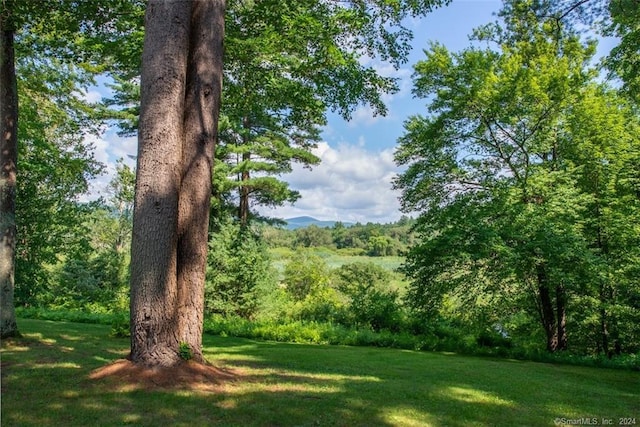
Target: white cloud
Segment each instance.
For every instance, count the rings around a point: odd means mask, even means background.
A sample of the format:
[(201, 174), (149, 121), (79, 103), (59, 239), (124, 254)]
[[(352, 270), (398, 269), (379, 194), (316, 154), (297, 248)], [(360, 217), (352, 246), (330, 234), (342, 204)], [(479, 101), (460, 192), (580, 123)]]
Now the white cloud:
[(87, 90), (89, 91), (84, 91), (81, 95), (84, 100), (90, 103), (96, 103), (102, 100), (102, 96), (101, 93), (96, 90)]
[(407, 97), (410, 93), (412, 84), (411, 79), (411, 70), (407, 68), (402, 68), (396, 69), (393, 65), (374, 59), (364, 57), (359, 61), (362, 65), (371, 67), (380, 75), (384, 77), (390, 77), (398, 79), (398, 91), (394, 93), (385, 93), (381, 94), (381, 99), (388, 109), (387, 116), (375, 115), (372, 107), (368, 105), (363, 105), (359, 106), (355, 109), (349, 122), (350, 127), (368, 126), (383, 120), (394, 119), (392, 103), (397, 100)]
[(85, 144), (93, 146), (94, 154), (95, 159), (105, 165), (105, 169), (102, 175), (95, 178), (90, 184), (89, 193), (82, 198), (83, 201), (94, 200), (100, 197), (108, 197), (107, 190), (108, 184), (115, 175), (117, 159), (123, 158), (125, 163), (131, 167), (135, 167), (135, 160), (130, 157), (135, 155), (137, 151), (137, 137), (131, 137), (123, 138), (119, 137), (111, 130), (98, 137), (91, 134), (85, 138)]
[(391, 189), (391, 181), (399, 170), (393, 160), (393, 153), (390, 148), (379, 152), (366, 151), (360, 144), (364, 141), (360, 140), (358, 144), (341, 144), (335, 149), (325, 142), (320, 143), (314, 153), (321, 158), (321, 164), (309, 170), (295, 165), (293, 172), (283, 177), (290, 184), (291, 188), (299, 191), (302, 197), (294, 206), (286, 206), (274, 209), (260, 209), (264, 214), (284, 218), (307, 215), (324, 220), (338, 220), (350, 222), (395, 222), (400, 216), (398, 199), (399, 193)]

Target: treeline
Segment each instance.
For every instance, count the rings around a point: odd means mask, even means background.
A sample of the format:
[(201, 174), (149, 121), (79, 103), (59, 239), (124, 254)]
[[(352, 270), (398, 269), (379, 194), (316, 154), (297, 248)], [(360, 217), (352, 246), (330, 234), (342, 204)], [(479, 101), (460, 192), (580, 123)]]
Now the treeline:
[(265, 242), (271, 247), (284, 247), (294, 249), (299, 248), (322, 247), (346, 250), (354, 255), (379, 256), (399, 256), (414, 242), (412, 227), (415, 223), (414, 219), (404, 216), (395, 223), (379, 224), (370, 222), (365, 224), (357, 223), (346, 227), (342, 222), (336, 222), (333, 227), (320, 227), (316, 225), (290, 230), (279, 227), (266, 227), (263, 232)]

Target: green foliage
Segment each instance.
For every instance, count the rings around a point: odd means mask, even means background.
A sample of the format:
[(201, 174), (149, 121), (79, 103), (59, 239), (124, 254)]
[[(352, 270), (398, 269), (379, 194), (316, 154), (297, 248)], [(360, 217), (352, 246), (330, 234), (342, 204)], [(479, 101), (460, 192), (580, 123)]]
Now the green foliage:
[(348, 314), (342, 297), (336, 290), (327, 286), (322, 287), (315, 287), (301, 300), (297, 301), (291, 305), (287, 314), (289, 319), (316, 322), (323, 322), (347, 324)]
[(346, 264), (335, 270), (336, 286), (349, 300), (348, 312), (350, 324), (360, 327), (368, 327), (375, 331), (379, 331), (385, 329), (395, 331), (401, 330), (403, 326), (403, 320), (402, 309), (399, 304), (397, 291), (389, 290), (389, 283), (392, 276), (389, 272), (373, 263), (355, 263)]
[(258, 231), (240, 225), (227, 218), (218, 221), (211, 235), (209, 246), (207, 274), (207, 279), (205, 285), (205, 312), (209, 314), (217, 313), (227, 315), (236, 315), (248, 318), (253, 317), (256, 313), (261, 296), (273, 292), (276, 285), (275, 273), (272, 269), (269, 254)]
[(193, 357), (193, 353), (191, 348), (189, 344), (185, 342), (181, 342), (179, 345), (179, 354), (182, 360), (188, 361), (192, 359)]
[[(501, 13), (504, 22), (479, 28), (474, 37), (496, 43), (497, 49), (468, 48), (454, 55), (441, 45), (432, 44), (425, 59), (416, 65), (415, 94), (425, 97), (433, 96), (428, 117), (415, 116), (408, 120), (395, 160), (408, 168), (394, 183), (403, 191), (402, 203), (405, 210), (422, 212), (416, 227), (420, 241), (410, 249), (403, 269), (413, 281), (406, 298), (415, 316), (428, 320), (444, 315), (481, 329), (496, 324), (510, 324), (514, 318), (540, 321), (549, 350), (564, 349), (568, 329), (576, 350), (610, 352), (613, 339), (620, 350), (622, 333), (626, 338), (627, 352), (634, 352), (639, 343), (634, 322), (612, 314), (627, 311), (630, 300), (618, 297), (637, 287), (626, 280), (636, 273), (638, 237), (632, 224), (639, 213), (637, 193), (631, 197), (627, 185), (638, 180), (637, 160), (638, 120), (630, 107), (609, 88), (594, 83), (595, 72), (586, 67), (594, 51), (593, 43), (582, 43), (578, 37), (559, 23), (538, 18), (532, 1), (508, 1)], [(583, 347), (575, 332), (600, 335), (599, 344)], [(616, 333), (596, 329), (598, 322)]]
[[(96, 76), (104, 71), (107, 63), (115, 69), (118, 48), (128, 45), (126, 38), (129, 33), (126, 23), (134, 6), (140, 6), (141, 2), (110, 1), (106, 3), (86, 2), (77, 3), (52, 0), (43, 3), (12, 1), (4, 2), (2, 11), (3, 31), (15, 32), (15, 61), (20, 109), (18, 123), (19, 172), (16, 211), (19, 236), (16, 261), (16, 303), (20, 305), (45, 304), (58, 296), (57, 285), (47, 270), (50, 266), (88, 252), (85, 222), (88, 207), (78, 204), (78, 198), (88, 190), (88, 182), (102, 171), (102, 166), (94, 157), (89, 138), (99, 134), (102, 123), (96, 107), (84, 97)], [(80, 274), (84, 267), (77, 263), (67, 269)], [(80, 287), (90, 286), (91, 278), (83, 277)]]
[(385, 256), (399, 256), (413, 240), (412, 227), (416, 221), (403, 216), (397, 223), (383, 224), (370, 223), (347, 226), (338, 221), (332, 228), (322, 228), (315, 225), (291, 230), (273, 227), (267, 227), (265, 231), (265, 240), (270, 248), (287, 247), (292, 249), (301, 247), (312, 248), (324, 247), (350, 251), (354, 255)]
[(295, 301), (302, 301), (309, 295), (326, 287), (329, 282), (330, 276), (328, 267), (321, 257), (314, 255), (309, 255), (303, 251), (294, 255), (285, 268), (284, 273), (284, 282), (287, 291)]
[(620, 43), (612, 49), (609, 56), (606, 61), (607, 67), (622, 79), (624, 83), (621, 90), (637, 103), (640, 101), (640, 64), (637, 58), (638, 48), (640, 45), (640, 30), (637, 24), (640, 19), (640, 5), (636, 2), (632, 0), (618, 0), (610, 2), (609, 9), (611, 17), (611, 22), (609, 27), (605, 31), (606, 35), (614, 36), (620, 39)]
[(322, 228), (315, 225), (311, 225), (307, 227), (296, 229), (294, 232), (295, 236), (294, 247), (327, 247), (332, 245), (333, 241), (330, 230), (326, 228)]
[(118, 312), (113, 314), (111, 325), (111, 329), (110, 336), (115, 337), (123, 338), (130, 337), (130, 316), (128, 312)]

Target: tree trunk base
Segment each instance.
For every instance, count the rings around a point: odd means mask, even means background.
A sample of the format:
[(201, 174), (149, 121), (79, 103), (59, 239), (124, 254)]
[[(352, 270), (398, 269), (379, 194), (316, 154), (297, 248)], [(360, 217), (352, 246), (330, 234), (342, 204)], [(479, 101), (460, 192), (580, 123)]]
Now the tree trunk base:
[(231, 371), (215, 367), (209, 364), (190, 361), (181, 361), (173, 366), (167, 367), (162, 366), (150, 367), (135, 363), (127, 359), (121, 359), (90, 372), (90, 380), (103, 380), (119, 390), (136, 390), (140, 389), (149, 391), (156, 390), (189, 390), (211, 392), (221, 391), (226, 383), (235, 381), (239, 376)]

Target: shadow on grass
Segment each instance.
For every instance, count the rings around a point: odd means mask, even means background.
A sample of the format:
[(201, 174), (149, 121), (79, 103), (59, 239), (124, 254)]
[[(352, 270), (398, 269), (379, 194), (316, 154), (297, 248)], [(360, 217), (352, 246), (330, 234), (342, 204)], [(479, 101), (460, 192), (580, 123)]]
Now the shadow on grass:
[(287, 344), (204, 336), (205, 355), (214, 365), (236, 373), (236, 379), (221, 384), (215, 391), (124, 389), (112, 380), (92, 381), (87, 378), (92, 371), (127, 354), (128, 340), (110, 338), (105, 326), (24, 320), (19, 324), (26, 338), (2, 343), (2, 425), (49, 426), (114, 426), (127, 425), (200, 426), (221, 425), (238, 426), (341, 425), (345, 426), (396, 425), (476, 426), (493, 425), (553, 425), (555, 419), (634, 417), (640, 414), (640, 374), (633, 372), (493, 360), (385, 349)]

